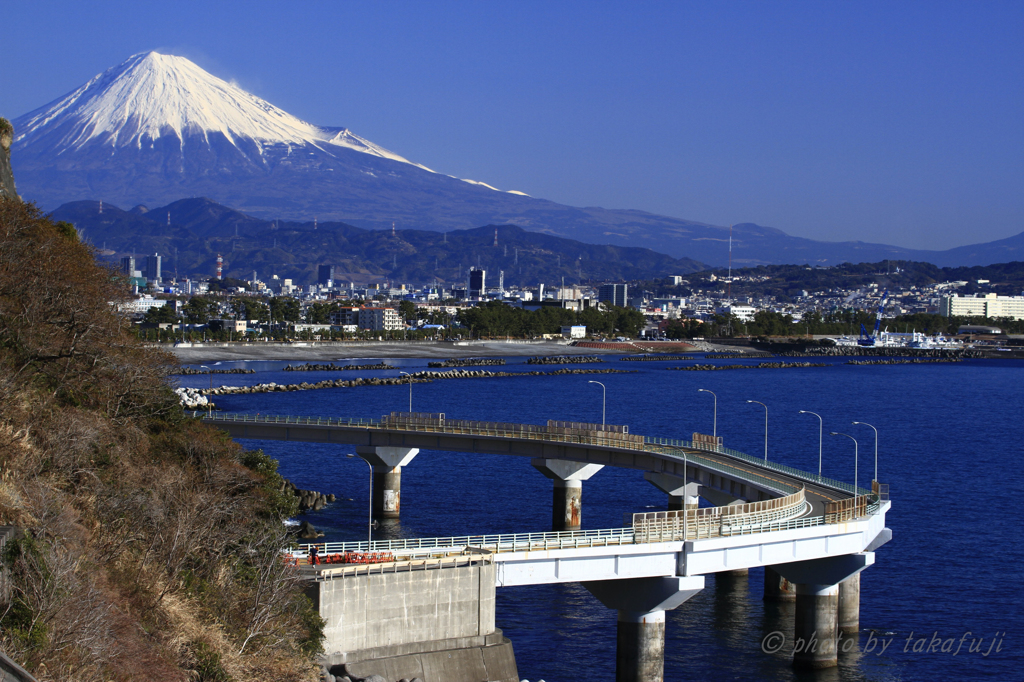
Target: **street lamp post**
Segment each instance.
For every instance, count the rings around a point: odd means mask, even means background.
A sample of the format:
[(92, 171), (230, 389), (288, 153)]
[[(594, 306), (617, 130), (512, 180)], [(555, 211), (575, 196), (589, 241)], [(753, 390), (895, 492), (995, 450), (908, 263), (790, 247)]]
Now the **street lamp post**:
[[(367, 460), (363, 459), (367, 464), (370, 470), (369, 487), (369, 509), (368, 532), (368, 541), (367, 552), (371, 551), (373, 521), (372, 518), (373, 500), (373, 496), (372, 492), (373, 488), (373, 468), (371, 463)], [(352, 454), (347, 454), (347, 458), (356, 458), (356, 456)]]
[(399, 372), (400, 375), (404, 375), (409, 377), (409, 413), (412, 413), (412, 375), (408, 373), (404, 372)]
[(602, 426), (606, 425), (606, 388), (604, 384), (600, 382), (596, 381), (588, 381), (588, 383), (593, 384), (597, 384), (601, 386), (603, 391), (602, 394)]
[(698, 389), (698, 392), (706, 392), (712, 395), (714, 399), (713, 406), (713, 436), (717, 439), (717, 395), (713, 392), (709, 390), (705, 389)]
[(819, 470), (818, 475), (820, 483), (822, 476), (822, 451), (823, 429), (823, 422), (822, 417), (818, 414), (810, 411), (800, 410), (799, 414), (811, 414), (815, 416), (819, 419)]
[(767, 463), (768, 455), (768, 410), (767, 406), (763, 403), (759, 401), (751, 400), (747, 400), (746, 403), (755, 403), (761, 405), (765, 410), (765, 418), (764, 441), (764, 459)]
[(873, 429), (875, 436), (874, 461), (874, 481), (878, 481), (878, 432), (876, 428), (870, 424), (863, 422), (855, 421), (851, 424), (858, 425), (866, 425)]
[(855, 471), (854, 494), (855, 498), (857, 496), (859, 488), (858, 487), (858, 443), (856, 439), (848, 434), (836, 432), (830, 432), (830, 435), (835, 436), (839, 435), (849, 438), (854, 442), (855, 448)]
[[(206, 368), (208, 371), (210, 380), (209, 385), (210, 390), (212, 393), (212, 382), (213, 370), (209, 367), (204, 365), (200, 365), (201, 368)], [(208, 398), (208, 413), (212, 418), (212, 403), (210, 403)]]

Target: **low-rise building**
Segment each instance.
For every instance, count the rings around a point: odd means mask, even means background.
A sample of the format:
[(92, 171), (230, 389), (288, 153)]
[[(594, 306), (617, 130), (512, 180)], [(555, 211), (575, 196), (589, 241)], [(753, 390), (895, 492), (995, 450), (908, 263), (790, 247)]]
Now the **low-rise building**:
[(994, 293), (988, 293), (983, 295), (967, 296), (952, 295), (940, 297), (939, 314), (948, 317), (975, 317), (1024, 319), (1024, 296), (999, 296)]

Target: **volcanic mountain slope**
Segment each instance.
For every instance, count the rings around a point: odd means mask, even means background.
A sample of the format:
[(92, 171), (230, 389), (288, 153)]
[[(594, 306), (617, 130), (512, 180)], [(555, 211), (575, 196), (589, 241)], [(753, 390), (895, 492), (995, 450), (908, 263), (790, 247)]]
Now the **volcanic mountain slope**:
[[(395, 222), (399, 227), (441, 231), (472, 228), (489, 224), (507, 224), (589, 243), (647, 247), (678, 258), (685, 257), (721, 266), (729, 261), (730, 229), (638, 211), (570, 207), (434, 172), (342, 128), (312, 125), (207, 72), (187, 59), (152, 52), (136, 55), (48, 105), (15, 119), (14, 163), (23, 197), (48, 210), (75, 200), (101, 200), (122, 206), (167, 204), (179, 198), (203, 196), (263, 219), (340, 221), (368, 229), (388, 229)], [(830, 243), (792, 237), (779, 230), (742, 223), (731, 230), (733, 264), (794, 263), (826, 264), (894, 259), (929, 260), (927, 252), (859, 242)]]
[(315, 281), (318, 264), (336, 265), (340, 278), (362, 283), (384, 281), (462, 283), (470, 266), (486, 269), (496, 284), (498, 271), (504, 271), (506, 285), (566, 282), (645, 279), (694, 272), (706, 266), (690, 259), (678, 259), (643, 248), (588, 244), (550, 235), (528, 232), (516, 226), (490, 226), (442, 233), (421, 230), (367, 230), (337, 222), (296, 223), (255, 218), (203, 198), (182, 200), (151, 210), (138, 206), (128, 212), (110, 204), (91, 201), (70, 202), (57, 209), (51, 217), (73, 223), (85, 238), (109, 255), (161, 253), (164, 274), (209, 276), (218, 253), (226, 260), (226, 276), (249, 279), (254, 269), (263, 280), (274, 274), (303, 283)]

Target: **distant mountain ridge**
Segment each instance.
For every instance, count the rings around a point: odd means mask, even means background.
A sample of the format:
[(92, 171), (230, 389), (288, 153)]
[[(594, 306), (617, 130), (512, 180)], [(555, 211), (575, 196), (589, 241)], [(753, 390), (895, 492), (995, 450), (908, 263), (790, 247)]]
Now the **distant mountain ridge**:
[[(337, 221), (367, 229), (389, 229), (393, 222), (403, 228), (446, 231), (499, 223), (588, 243), (644, 247), (673, 256), (721, 266), (729, 263), (730, 228), (637, 211), (571, 207), (432, 171), (340, 127), (324, 127), (308, 123), (178, 57), (149, 52), (135, 56), (97, 76), (69, 94), (14, 120), (13, 163), (22, 196), (48, 210), (70, 201), (101, 200), (118, 205), (165, 205), (183, 197), (204, 196), (260, 219)], [(777, 263), (829, 264), (890, 259), (929, 260), (951, 258), (937, 264), (972, 265), (994, 256), (998, 261), (1019, 250), (1024, 234), (987, 246), (932, 252), (859, 242), (823, 242), (790, 236), (779, 230), (746, 223), (732, 226), (732, 262), (738, 266)]]
[(134, 254), (139, 259), (154, 252), (162, 255), (165, 275), (212, 276), (217, 253), (226, 260), (224, 275), (249, 280), (254, 269), (264, 281), (273, 274), (302, 283), (315, 282), (318, 264), (336, 265), (340, 279), (361, 283), (398, 282), (462, 284), (470, 267), (485, 268), (496, 285), (499, 271), (504, 271), (505, 285), (534, 286), (540, 282), (574, 284), (580, 280), (611, 281), (645, 279), (685, 274), (706, 268), (704, 264), (688, 259), (678, 259), (643, 248), (587, 244), (551, 235), (526, 231), (516, 226), (488, 226), (443, 233), (421, 230), (368, 230), (337, 222), (280, 222), (251, 217), (205, 198), (180, 200), (152, 210), (139, 206), (127, 211), (113, 205), (91, 201), (70, 202), (58, 208), (51, 217), (73, 223), (85, 239), (111, 257)]

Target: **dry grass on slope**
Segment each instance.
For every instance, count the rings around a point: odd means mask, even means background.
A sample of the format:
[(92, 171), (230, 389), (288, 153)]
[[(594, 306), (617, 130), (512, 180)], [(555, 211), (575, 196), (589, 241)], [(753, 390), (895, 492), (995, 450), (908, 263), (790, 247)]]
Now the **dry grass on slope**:
[(32, 207), (0, 199), (0, 524), (18, 526), (24, 531), (6, 544), (2, 558), (10, 589), (0, 597), (0, 647), (40, 679), (96, 681), (154, 678), (168, 680), (315, 679), (311, 658), (318, 648), (323, 625), (277, 552), (285, 541), (281, 519), (294, 512), (293, 500), (279, 494), (275, 462), (259, 453), (245, 452), (225, 436), (183, 417), (165, 379), (174, 362), (169, 356), (142, 347), (110, 305), (127, 294), (112, 272), (97, 265), (89, 247), (80, 243), (71, 226), (53, 224)]

